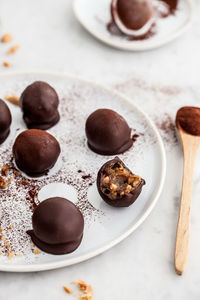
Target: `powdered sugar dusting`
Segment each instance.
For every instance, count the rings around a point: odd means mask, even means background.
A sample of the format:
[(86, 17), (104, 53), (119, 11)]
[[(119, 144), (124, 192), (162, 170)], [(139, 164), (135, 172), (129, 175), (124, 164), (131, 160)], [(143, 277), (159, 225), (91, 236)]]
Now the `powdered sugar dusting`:
[[(60, 105), (59, 107), (61, 118), (60, 122), (48, 131), (55, 136), (61, 145), (61, 161), (60, 168), (54, 172), (50, 172), (46, 177), (35, 179), (28, 179), (28, 183), (24, 181), (24, 174), (16, 174), (14, 165), (12, 159), (12, 145), (19, 132), (26, 129), (22, 119), (22, 114), (19, 108), (9, 104), (13, 117), (12, 129), (9, 138), (0, 148), (1, 168), (4, 164), (8, 164), (10, 168), (6, 179), (11, 178), (15, 179), (8, 186), (7, 190), (0, 190), (1, 206), (1, 210), (0, 227), (2, 228), (5, 239), (10, 245), (9, 251), (13, 251), (17, 254), (23, 254), (19, 257), (15, 256), (9, 263), (32, 263), (41, 259), (41, 256), (48, 257), (48, 254), (42, 253), (35, 255), (32, 248), (30, 238), (25, 232), (32, 227), (31, 222), (32, 212), (39, 202), (38, 195), (39, 191), (45, 186), (51, 183), (61, 183), (72, 186), (77, 191), (77, 199), (76, 204), (84, 215), (86, 225), (85, 240), (83, 243), (87, 244), (87, 235), (91, 235), (90, 229), (96, 226), (101, 228), (102, 222), (119, 222), (114, 216), (110, 215), (111, 209), (107, 210), (107, 207), (94, 207), (88, 198), (88, 191), (91, 186), (95, 185), (97, 172), (104, 162), (112, 158), (109, 156), (102, 156), (93, 152), (88, 148), (85, 133), (85, 121), (89, 114), (98, 108), (110, 108), (115, 110), (125, 117), (131, 128), (134, 142), (134, 146), (119, 157), (136, 173), (138, 173), (153, 185), (150, 181), (150, 175), (145, 175), (144, 166), (154, 162), (148, 162), (148, 156), (145, 151), (152, 153), (158, 150), (157, 139), (153, 130), (140, 112), (134, 110), (131, 104), (125, 101), (118, 95), (105, 89), (74, 79), (69, 79), (68, 82), (57, 79), (51, 80), (51, 76), (47, 81), (55, 87), (60, 97)], [(4, 85), (0, 87), (3, 95), (7, 92), (12, 92), (19, 95), (27, 85), (37, 79), (43, 79), (29, 76), (27, 80), (21, 75), (20, 80), (8, 81), (4, 80)], [(0, 250), (3, 254), (0, 259), (8, 263), (8, 249), (3, 241)], [(139, 206), (138, 211), (143, 210)], [(8, 228), (11, 223), (12, 229)], [(149, 166), (148, 169), (153, 168)], [(127, 211), (128, 214), (132, 212)]]

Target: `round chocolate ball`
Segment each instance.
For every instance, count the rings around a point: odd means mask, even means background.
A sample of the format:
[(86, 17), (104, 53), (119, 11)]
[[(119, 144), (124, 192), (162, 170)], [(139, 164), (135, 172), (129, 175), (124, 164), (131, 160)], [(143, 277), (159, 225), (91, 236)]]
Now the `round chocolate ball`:
[[(154, 9), (152, 3), (152, 1), (148, 0), (112, 0), (111, 9), (112, 16), (115, 23), (123, 33), (129, 34), (126, 30), (127, 29), (135, 31), (139, 30), (145, 26), (152, 18), (153, 17)], [(149, 30), (149, 27), (146, 29)]]
[(54, 166), (59, 156), (60, 152), (60, 146), (57, 140), (50, 134), (44, 131), (36, 129), (31, 129), (23, 132), (18, 135), (13, 146), (13, 154), (17, 167), (31, 177), (38, 177), (47, 174), (50, 169)]
[(133, 204), (140, 194), (142, 190), (142, 188), (145, 183), (144, 179), (137, 175), (133, 174), (119, 158), (115, 156), (115, 158), (105, 163), (100, 169), (97, 176), (97, 185), (98, 191), (103, 200), (110, 205), (116, 207), (127, 207)]
[(95, 152), (104, 155), (110, 155), (122, 153), (129, 149), (132, 146), (133, 142), (131, 138), (131, 130), (123, 117), (114, 111), (109, 109), (98, 109), (89, 116), (86, 122), (86, 135), (88, 140), (88, 144), (91, 149)]
[(28, 128), (32, 128), (46, 130), (53, 126), (58, 122), (60, 118), (58, 110), (59, 99), (57, 94), (54, 88), (49, 85), (48, 83), (40, 81), (36, 81), (27, 87), (23, 92), (20, 98), (20, 103), (23, 113), (23, 117), (26, 124)]
[(0, 144), (1, 144), (5, 141), (8, 136), (10, 132), (10, 127), (12, 120), (11, 114), (9, 109), (7, 105), (4, 101), (0, 99)]
[(64, 198), (58, 197), (53, 197), (55, 198), (50, 198), (40, 203), (33, 213), (32, 220), (33, 229), (27, 232), (31, 237), (34, 244), (38, 247), (45, 252), (53, 254), (65, 254), (73, 252), (80, 244), (82, 240), (83, 235), (84, 223), (84, 219), (79, 209), (71, 202)]

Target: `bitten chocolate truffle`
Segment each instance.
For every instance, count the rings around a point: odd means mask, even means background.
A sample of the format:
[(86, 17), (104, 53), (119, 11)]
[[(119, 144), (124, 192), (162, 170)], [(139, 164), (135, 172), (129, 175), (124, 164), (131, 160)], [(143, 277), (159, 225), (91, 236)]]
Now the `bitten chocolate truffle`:
[(82, 240), (84, 227), (84, 220), (82, 215), (78, 208), (71, 202), (64, 198), (54, 197), (55, 198), (50, 198), (40, 203), (33, 213), (32, 220), (33, 230), (29, 230), (27, 233), (30, 235), (33, 242), (36, 246), (45, 252), (53, 254), (65, 254), (70, 253), (77, 249), (80, 244)]
[(57, 140), (50, 134), (44, 131), (36, 129), (31, 129), (23, 132), (18, 135), (13, 146), (13, 154), (17, 167), (31, 177), (38, 177), (47, 174), (50, 169), (54, 166), (59, 156), (60, 152), (60, 146)]
[(20, 105), (22, 109), (23, 113), (23, 117), (26, 124), (28, 128), (32, 128), (46, 130), (53, 126), (58, 122), (60, 118), (58, 110), (59, 99), (57, 94), (54, 88), (49, 85), (48, 83), (40, 81), (36, 81), (27, 87), (23, 92), (20, 98)]
[(142, 188), (145, 183), (144, 179), (139, 176), (132, 173), (118, 157), (115, 157), (114, 159), (107, 162), (102, 166), (98, 173), (97, 178), (97, 187), (100, 195), (105, 202), (112, 206), (117, 207), (127, 207), (134, 203), (140, 194), (142, 190)]
[(109, 109), (98, 109), (89, 116), (86, 122), (86, 135), (88, 140), (88, 144), (91, 149), (95, 152), (99, 154), (106, 155), (112, 155), (122, 153), (129, 149), (132, 146), (133, 142), (131, 138), (131, 130), (123, 117), (114, 111)]
[(1, 144), (5, 141), (8, 136), (10, 132), (10, 127), (12, 120), (11, 114), (9, 109), (7, 105), (4, 101), (0, 99), (0, 144)]
[(152, 1), (148, 0), (112, 0), (111, 7), (111, 11), (112, 17), (114, 22), (121, 32), (122, 32), (127, 35), (142, 35), (148, 32), (153, 23), (154, 7), (153, 9)]

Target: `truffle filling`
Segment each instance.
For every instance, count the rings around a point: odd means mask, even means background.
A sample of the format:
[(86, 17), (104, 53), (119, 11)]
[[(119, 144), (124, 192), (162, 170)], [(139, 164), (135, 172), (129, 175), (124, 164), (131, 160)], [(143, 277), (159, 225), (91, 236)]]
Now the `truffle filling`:
[(107, 195), (110, 199), (114, 200), (115, 199), (120, 198), (130, 193), (138, 187), (142, 180), (140, 176), (132, 174), (130, 170), (129, 170), (125, 167), (119, 162), (117, 162), (110, 164), (103, 172), (103, 174), (101, 180), (102, 189), (103, 193)]

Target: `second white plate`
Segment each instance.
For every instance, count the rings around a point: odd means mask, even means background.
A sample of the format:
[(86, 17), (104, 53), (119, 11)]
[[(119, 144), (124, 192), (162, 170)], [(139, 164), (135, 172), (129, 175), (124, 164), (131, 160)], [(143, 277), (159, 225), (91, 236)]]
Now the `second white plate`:
[(107, 25), (111, 19), (110, 6), (111, 0), (103, 0), (99, 1), (89, 0), (74, 0), (73, 4), (74, 12), (77, 18), (82, 25), (95, 37), (101, 41), (109, 45), (120, 49), (132, 51), (141, 51), (153, 49), (164, 45), (174, 40), (183, 34), (186, 30), (191, 24), (194, 17), (194, 5), (192, 0), (183, 0), (179, 1), (179, 5), (175, 15), (170, 16), (166, 18), (159, 19), (157, 23), (157, 33), (151, 37), (144, 40), (130, 41), (122, 37), (113, 35), (109, 33), (107, 29)]

